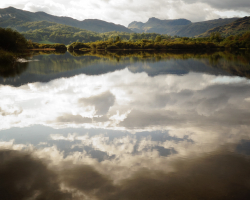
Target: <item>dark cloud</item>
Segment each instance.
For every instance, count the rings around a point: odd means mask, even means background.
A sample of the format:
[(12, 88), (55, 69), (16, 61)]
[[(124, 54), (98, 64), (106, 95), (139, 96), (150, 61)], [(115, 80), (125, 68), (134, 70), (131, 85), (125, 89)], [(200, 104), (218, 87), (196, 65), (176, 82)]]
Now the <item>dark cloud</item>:
[(249, 160), (235, 154), (227, 153), (217, 154), (208, 155), (188, 161), (180, 161), (175, 164), (176, 171), (171, 173), (166, 173), (159, 171), (155, 171), (143, 170), (134, 174), (131, 178), (124, 180), (120, 185), (119, 192), (113, 195), (110, 199), (139, 200), (149, 200), (176, 199), (174, 200), (190, 199), (197, 200), (202, 199), (206, 200), (211, 199), (216, 200), (214, 199), (226, 200), (230, 199), (245, 200), (250, 198), (250, 187), (249, 183), (250, 177), (250, 172), (249, 170), (250, 164)]
[(113, 192), (116, 192), (117, 189), (113, 184), (112, 180), (96, 171), (93, 167), (84, 165), (86, 166), (79, 166), (73, 167), (64, 171), (63, 170), (62, 179), (69, 187), (79, 190), (85, 194), (92, 197), (101, 197), (98, 199), (108, 199), (109, 195), (110, 197)]
[(93, 118), (94, 122), (104, 122), (109, 121), (109, 118), (105, 115), (106, 116), (96, 117)]
[(158, 126), (163, 125), (161, 126), (174, 125), (179, 125), (184, 122), (183, 117), (182, 119), (178, 118), (177, 114), (175, 112), (169, 111), (167, 112), (163, 110), (163, 111), (157, 110), (159, 111), (151, 111), (149, 112), (137, 110), (133, 110), (127, 117), (124, 121), (123, 121), (118, 125), (123, 126), (129, 128), (138, 128), (143, 127)]
[(28, 199), (41, 200), (49, 200), (53, 199), (68, 200), (72, 199), (72, 195), (69, 193), (61, 191), (59, 185), (59, 181), (56, 175), (48, 169), (46, 165), (42, 161), (35, 159), (30, 155), (16, 151), (8, 150), (1, 150), (0, 153), (0, 200), (24, 200)]
[(59, 116), (56, 121), (62, 123), (76, 123), (76, 124), (91, 123), (92, 121), (92, 119), (91, 118), (83, 117), (80, 115), (64, 114), (63, 116)]
[(236, 150), (238, 152), (246, 155), (250, 155), (250, 140), (243, 140), (237, 145)]
[(170, 173), (165, 173), (162, 171), (158, 171), (143, 169), (136, 172), (129, 178), (124, 179), (120, 183), (115, 184), (108, 178), (102, 175), (90, 167), (82, 166), (64, 172), (64, 181), (72, 187), (76, 188), (84, 193), (101, 200), (114, 200), (118, 199), (129, 200), (153, 200), (171, 199), (180, 200), (185, 199), (224, 200), (222, 199), (228, 200), (232, 199), (239, 200), (246, 200), (250, 198), (250, 187), (249, 183), (250, 177), (250, 170), (249, 172), (250, 163), (248, 159), (242, 156), (224, 151), (222, 152), (217, 152), (190, 160), (181, 160), (175, 162), (174, 167), (175, 171)]
[(239, 1), (231, 0), (222, 1), (214, 0), (184, 0), (184, 2), (189, 3), (195, 3), (200, 2), (205, 3), (215, 8), (224, 10), (224, 9), (241, 10), (250, 9), (250, 1), (248, 0), (237, 0)]
[[(85, 165), (76, 165), (63, 162), (61, 170), (55, 171), (49, 170), (47, 166), (42, 160), (36, 159), (31, 155), (26, 153), (10, 150), (0, 150), (0, 200), (26, 200), (30, 199), (39, 200), (46, 200), (57, 199), (68, 200), (83, 199), (77, 198), (77, 194), (81, 193), (91, 199), (106, 200), (115, 200), (119, 199), (128, 200), (153, 200), (171, 199), (180, 200), (185, 199), (224, 200), (246, 200), (250, 198), (250, 187), (249, 183), (250, 177), (250, 162), (249, 158), (226, 150), (222, 150), (191, 159), (182, 160), (176, 160), (171, 167), (175, 170), (168, 173), (156, 170), (151, 170), (144, 168), (137, 171), (128, 178), (122, 180), (116, 184), (109, 176), (110, 174), (105, 175), (96, 170), (93, 166)], [(66, 187), (68, 192), (63, 191), (60, 187), (61, 183)]]
[(110, 107), (114, 105), (115, 101), (115, 97), (112, 93), (108, 91), (108, 92), (103, 93), (96, 96), (92, 96), (88, 98), (85, 98), (79, 99), (79, 103), (84, 106), (88, 105), (95, 106), (96, 114), (99, 115), (103, 115), (107, 113), (109, 111)]
[(16, 116), (22, 113), (24, 111), (22, 110), (15, 110), (14, 112), (10, 112), (3, 110), (0, 106), (0, 115), (4, 116), (11, 115), (16, 115)]

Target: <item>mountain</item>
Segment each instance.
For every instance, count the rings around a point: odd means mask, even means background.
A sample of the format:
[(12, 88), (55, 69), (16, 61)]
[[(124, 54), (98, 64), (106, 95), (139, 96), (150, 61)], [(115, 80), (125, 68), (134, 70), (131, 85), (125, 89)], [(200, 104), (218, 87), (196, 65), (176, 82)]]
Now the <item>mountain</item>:
[(186, 26), (175, 32), (175, 36), (176, 35), (183, 37), (193, 37), (197, 35), (201, 34), (212, 28), (225, 25), (233, 22), (239, 18), (229, 18), (221, 19), (221, 18), (219, 19), (212, 20), (206, 21), (193, 23)]
[(237, 20), (229, 24), (222, 26), (216, 27), (207, 31), (204, 33), (199, 35), (199, 37), (208, 37), (213, 32), (218, 32), (222, 34), (220, 35), (226, 36), (240, 34), (250, 31), (250, 17), (245, 17), (243, 18), (237, 19)]
[(101, 33), (106, 32), (112, 31), (127, 32), (131, 33), (132, 31), (124, 26), (96, 19), (88, 19), (81, 21), (68, 17), (60, 17), (51, 15), (44, 12), (35, 12), (35, 13), (18, 9), (17, 9), (13, 7), (7, 7), (9, 8), (0, 9), (0, 27), (9, 27), (14, 28), (19, 25), (26, 22), (43, 21), (53, 22), (66, 25), (88, 30)]
[(152, 33), (158, 33), (163, 34), (174, 35), (175, 32), (185, 26), (192, 23), (191, 21), (184, 19), (166, 20), (162, 20), (152, 17), (153, 18), (149, 18), (149, 19), (146, 23), (138, 22), (135, 21), (129, 24), (128, 27), (129, 28), (133, 31), (139, 33), (143, 32)]
[(163, 34), (167, 34), (173, 36), (175, 35), (183, 37), (193, 37), (202, 33), (203, 33), (212, 28), (228, 24), (238, 19), (239, 18), (235, 18), (219, 19), (206, 21), (193, 23), (190, 21), (185, 19), (167, 20), (162, 20), (155, 18), (150, 18), (146, 23), (138, 22), (133, 22), (129, 24), (128, 28), (136, 32), (153, 32)]

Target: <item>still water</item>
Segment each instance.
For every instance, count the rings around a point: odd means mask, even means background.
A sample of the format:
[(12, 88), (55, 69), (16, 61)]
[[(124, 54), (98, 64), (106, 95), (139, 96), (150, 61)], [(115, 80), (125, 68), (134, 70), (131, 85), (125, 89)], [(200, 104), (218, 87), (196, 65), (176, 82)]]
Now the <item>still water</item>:
[(28, 55), (26, 59), (11, 68), (1, 66), (0, 74), (0, 200), (49, 200), (53, 199), (68, 200), (92, 199), (97, 200), (156, 200), (169, 199), (173, 200), (192, 199), (250, 199), (250, 57), (248, 52), (172, 53), (139, 52), (113, 53), (93, 52), (82, 54), (77, 52), (61, 54), (48, 54), (39, 52), (33, 55)]

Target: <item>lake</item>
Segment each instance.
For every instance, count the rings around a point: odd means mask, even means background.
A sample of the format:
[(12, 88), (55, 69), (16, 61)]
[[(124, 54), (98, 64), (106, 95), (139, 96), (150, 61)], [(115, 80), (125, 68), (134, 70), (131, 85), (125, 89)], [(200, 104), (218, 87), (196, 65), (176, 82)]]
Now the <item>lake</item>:
[(250, 53), (245, 51), (233, 52), (128, 52), (77, 52), (55, 53), (37, 52), (29, 54), (13, 66), (0, 66), (0, 161), (0, 198), (5, 199), (45, 199), (76, 200), (80, 199), (107, 200), (150, 200), (171, 199), (175, 200), (190, 199), (250, 199)]

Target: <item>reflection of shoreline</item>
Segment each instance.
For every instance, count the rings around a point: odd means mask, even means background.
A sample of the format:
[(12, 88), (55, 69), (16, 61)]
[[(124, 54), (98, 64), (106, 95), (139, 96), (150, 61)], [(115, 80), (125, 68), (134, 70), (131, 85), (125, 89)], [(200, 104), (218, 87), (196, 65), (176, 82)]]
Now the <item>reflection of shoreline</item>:
[[(57, 51), (33, 51), (32, 55), (40, 61), (36, 63), (29, 63), (29, 68), (22, 74), (16, 74), (19, 76), (19, 80), (6, 79), (2, 82), (0, 78), (0, 83), (5, 85), (8, 84), (15, 86), (19, 86), (31, 82), (45, 82), (62, 77), (70, 77), (81, 73), (89, 75), (96, 75), (103, 74), (122, 69), (128, 66), (132, 66), (133, 73), (145, 71), (148, 75), (153, 76), (160, 74), (185, 74), (191, 72), (197, 72), (209, 74), (235, 75), (245, 77), (250, 77), (250, 70), (248, 53), (242, 51), (235, 54), (228, 52), (196, 52), (190, 51), (185, 53), (178, 51), (173, 52), (139, 51), (118, 51), (114, 52), (98, 51), (81, 52), (77, 51), (68, 53)], [(138, 68), (137, 65), (141, 65), (146, 62), (148, 66), (152, 66), (150, 69), (142, 67)], [(15, 69), (10, 67), (9, 70)], [(6, 74), (1, 76), (6, 77)]]
[(9, 78), (14, 78), (21, 75), (22, 74), (28, 69), (28, 62), (14, 62), (14, 63), (2, 65), (0, 65), (0, 77), (3, 77), (4, 79)]

